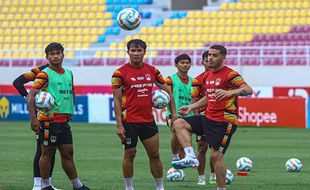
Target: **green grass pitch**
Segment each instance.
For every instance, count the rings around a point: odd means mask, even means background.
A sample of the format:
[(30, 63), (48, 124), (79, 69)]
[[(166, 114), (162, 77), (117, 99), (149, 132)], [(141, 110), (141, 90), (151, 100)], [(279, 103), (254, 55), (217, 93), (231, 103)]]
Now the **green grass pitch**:
[[(295, 190), (293, 189), (304, 190), (309, 189), (310, 185), (310, 130), (306, 129), (270, 128), (247, 128), (239, 127), (232, 140), (229, 148), (225, 156), (225, 160), (228, 168), (234, 173), (234, 179), (231, 185), (228, 185), (227, 189), (234, 190)], [(123, 151), (118, 137), (117, 137), (114, 125), (93, 124), (79, 123), (71, 123), (74, 140), (75, 155), (74, 156), (80, 179), (93, 190), (120, 190), (124, 189), (121, 166)], [(33, 179), (32, 166), (35, 149), (35, 145), (34, 135), (30, 128), (29, 122), (9, 122), (1, 121), (0, 126), (0, 184), (3, 186), (1, 190), (28, 190), (32, 189)], [(139, 142), (137, 155), (135, 161), (135, 169), (134, 182), (136, 190), (155, 189), (155, 186), (149, 170), (148, 158), (141, 144)], [(186, 169), (186, 178), (184, 182), (170, 182), (165, 179), (165, 190), (171, 190), (216, 189), (216, 185), (197, 186), (197, 171), (192, 169)], [(170, 131), (165, 126), (160, 126), (160, 151), (164, 169), (164, 178), (166, 172), (170, 167), (171, 156), (170, 149)], [(67, 190), (72, 189), (71, 183), (67, 178), (61, 167), (59, 153), (57, 153), (56, 161), (53, 176), (53, 184), (57, 187)], [(249, 157), (253, 162), (253, 171), (247, 176), (236, 176), (236, 170), (235, 163), (238, 158), (244, 156)], [(284, 165), (287, 160), (293, 157), (300, 159), (303, 163), (303, 167), (300, 173), (290, 173), (286, 171)], [(208, 166), (205, 174), (209, 173)]]

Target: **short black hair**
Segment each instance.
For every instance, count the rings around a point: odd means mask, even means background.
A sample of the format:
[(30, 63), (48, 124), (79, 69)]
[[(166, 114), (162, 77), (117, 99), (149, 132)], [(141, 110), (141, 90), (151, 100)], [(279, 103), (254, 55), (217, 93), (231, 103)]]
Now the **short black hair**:
[(184, 60), (189, 60), (190, 64), (191, 63), (191, 59), (189, 55), (187, 54), (180, 54), (182, 55), (178, 55), (175, 59), (175, 64), (178, 64), (179, 61)]
[(220, 51), (220, 54), (226, 56), (227, 54), (227, 50), (224, 46), (220, 45), (214, 45), (209, 48), (210, 49), (215, 49)]
[(208, 52), (210, 51), (206, 50), (208, 51), (204, 51), (202, 54), (202, 61), (205, 60), (203, 59), (208, 57)]
[(146, 42), (142, 41), (144, 40), (138, 39), (134, 39), (130, 40), (127, 44), (127, 48), (128, 52), (131, 46), (136, 47), (142, 47), (145, 51), (147, 47)]
[(48, 45), (47, 46), (45, 49), (45, 54), (48, 55), (49, 53), (50, 52), (55, 50), (60, 51), (63, 53), (64, 52), (64, 48), (63, 45), (57, 42), (53, 42)]

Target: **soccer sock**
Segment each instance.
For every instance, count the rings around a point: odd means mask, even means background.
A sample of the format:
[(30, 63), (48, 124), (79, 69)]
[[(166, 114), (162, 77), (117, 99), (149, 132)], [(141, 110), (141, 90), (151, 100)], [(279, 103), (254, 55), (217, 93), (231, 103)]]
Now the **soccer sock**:
[(83, 185), (79, 179), (80, 178), (74, 178), (76, 179), (72, 179), (71, 182), (74, 188), (79, 188), (83, 186)]
[(205, 180), (205, 176), (203, 175), (199, 175), (198, 178), (198, 180)]
[(155, 178), (156, 188), (156, 190), (164, 190), (163, 182), (163, 178)]
[(221, 188), (217, 187), (217, 190), (226, 190), (226, 188)]
[(176, 154), (172, 154), (173, 160), (180, 160), (179, 154), (178, 153)]
[(126, 188), (124, 189), (129, 190), (134, 190), (133, 185), (133, 178), (131, 177), (129, 178), (124, 178), (125, 186)]
[(48, 179), (41, 179), (41, 187), (42, 189), (46, 187), (51, 186), (50, 180)]
[(186, 155), (186, 157), (189, 157), (196, 158), (193, 148), (194, 147), (187, 147), (183, 149), (185, 150), (184, 151)]
[(34, 186), (41, 186), (41, 177), (34, 177)]
[(216, 180), (216, 174), (211, 172), (210, 175), (209, 179), (212, 180)]

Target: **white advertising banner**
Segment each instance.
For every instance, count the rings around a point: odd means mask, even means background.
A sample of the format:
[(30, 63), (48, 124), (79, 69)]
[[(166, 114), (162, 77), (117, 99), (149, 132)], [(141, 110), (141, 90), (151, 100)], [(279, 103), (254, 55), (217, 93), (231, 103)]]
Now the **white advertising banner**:
[[(114, 107), (112, 94), (103, 94), (105, 95), (99, 94), (90, 94), (88, 95), (89, 111), (89, 123), (115, 123)], [(166, 124), (165, 117), (165, 109), (153, 109), (153, 113), (154, 117), (155, 120), (158, 125), (162, 125)]]

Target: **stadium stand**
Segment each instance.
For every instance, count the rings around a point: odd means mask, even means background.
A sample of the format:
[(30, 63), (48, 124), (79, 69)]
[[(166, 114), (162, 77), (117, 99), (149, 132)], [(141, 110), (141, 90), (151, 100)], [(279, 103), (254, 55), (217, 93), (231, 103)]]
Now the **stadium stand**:
[[(56, 0), (39, 0), (17, 1), (5, 0), (0, 2), (1, 8), (0, 19), (1, 23), (0, 34), (0, 55), (1, 61), (0, 66), (24, 66), (41, 64), (41, 59), (44, 55), (42, 50), (47, 43), (53, 41), (59, 41), (65, 44), (67, 58), (71, 58), (76, 65), (98, 66), (107, 65), (117, 65), (118, 60), (124, 60), (126, 56), (124, 49), (126, 42), (133, 38), (140, 38), (148, 42), (148, 46), (153, 49), (147, 56), (149, 62), (155, 65), (171, 65), (171, 58), (177, 54), (192, 49), (189, 53), (194, 59), (196, 64), (200, 65), (201, 50), (215, 43), (220, 43), (228, 47), (229, 53), (226, 64), (233, 65), (306, 65), (310, 65), (309, 57), (310, 35), (310, 2), (306, 0), (241, 0), (235, 3), (229, 2), (222, 3), (216, 11), (172, 11), (169, 18), (155, 18), (148, 6), (152, 6), (153, 0), (70, 0), (66, 1)], [(128, 33), (121, 30), (117, 25), (116, 18), (118, 11), (126, 7), (131, 7), (139, 10), (143, 19), (156, 20), (151, 26), (142, 25), (139, 31)], [(111, 42), (111, 38), (117, 40)], [(298, 59), (294, 56), (298, 54)], [(109, 48), (101, 48), (105, 46)]]

